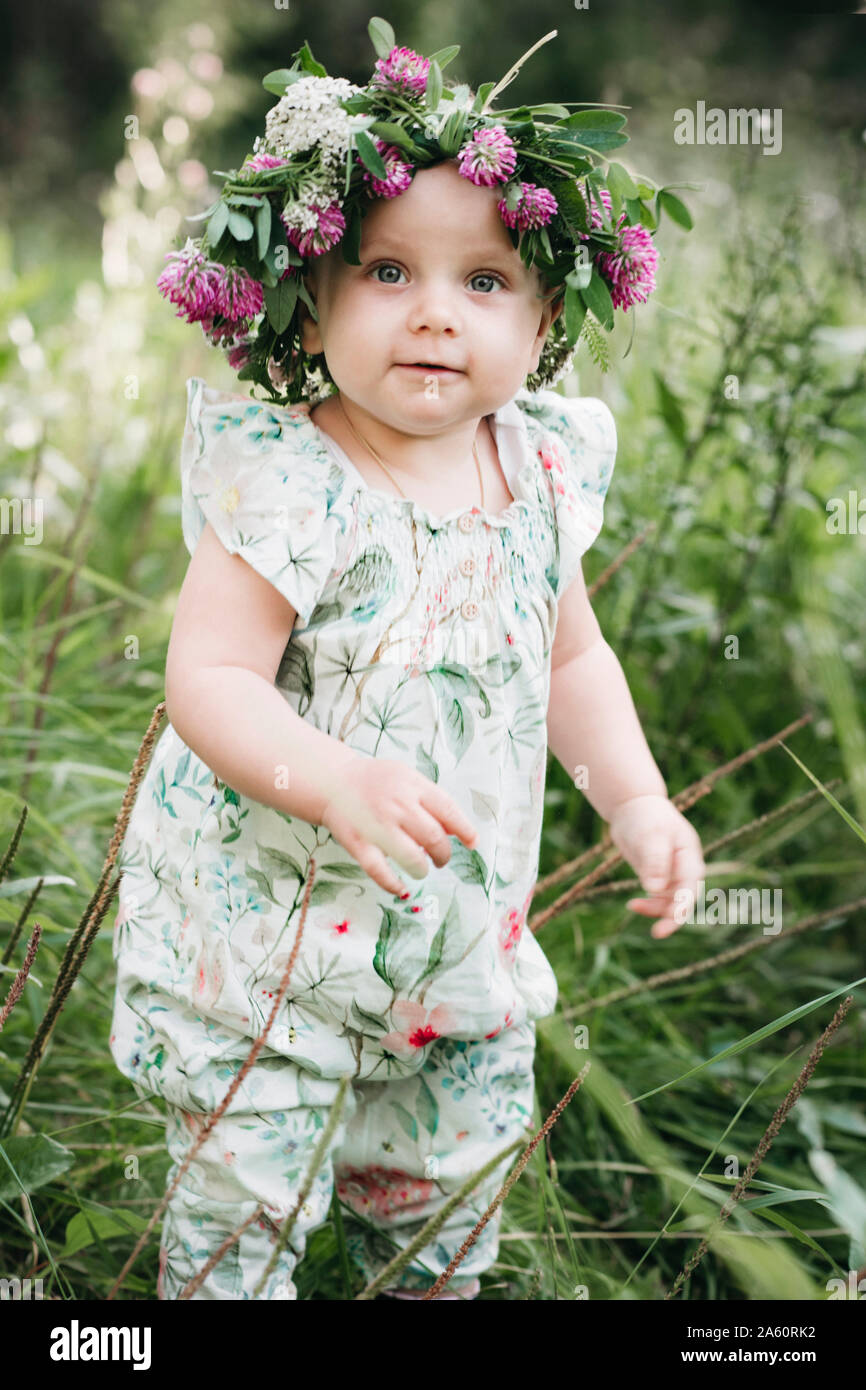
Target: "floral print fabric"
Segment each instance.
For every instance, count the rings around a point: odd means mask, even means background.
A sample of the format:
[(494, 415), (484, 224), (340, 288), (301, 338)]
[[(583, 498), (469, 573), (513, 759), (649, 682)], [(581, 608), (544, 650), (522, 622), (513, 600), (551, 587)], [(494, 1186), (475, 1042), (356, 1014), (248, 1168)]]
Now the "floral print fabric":
[[(369, 1082), (348, 1087), (330, 1149), (298, 1213), (289, 1240), (258, 1296), (269, 1299), (296, 1299), (297, 1289), (292, 1275), (306, 1248), (307, 1236), (327, 1219), (335, 1184), (350, 1258), (369, 1284), (462, 1184), (489, 1160), (532, 1132), (534, 1024), (530, 1021), (489, 1042), (474, 1043), (442, 1038), (429, 1049), (421, 1071), (385, 1085)], [(244, 1093), (218, 1122), (171, 1197), (163, 1220), (157, 1292), (160, 1299), (175, 1299), (231, 1233), (262, 1203), (265, 1207), (192, 1296), (197, 1299), (251, 1299), (269, 1262), (278, 1230), (296, 1203), (339, 1083), (330, 1082), (330, 1094), (319, 1089), (315, 1104), (262, 1108)], [(388, 1293), (426, 1290), (446, 1268), (494, 1198), (517, 1154), (508, 1154), (387, 1288)], [(445, 1290), (469, 1298), (478, 1293), (478, 1276), (493, 1266), (499, 1250), (501, 1206), (483, 1229)], [(169, 1186), (204, 1122), (203, 1114), (170, 1106), (166, 1140), (173, 1163), (167, 1178)], [(291, 1062), (283, 1062), (282, 1073), (297, 1071)], [(215, 1076), (215, 1092), (227, 1089)]]
[(610, 409), (600, 400), (523, 392), (495, 414), (494, 427), (514, 501), (498, 516), (464, 508), (437, 519), (416, 503), (377, 492), (350, 478), (305, 410), (252, 402), (190, 378), (182, 455), (182, 525), (191, 553), (207, 519), (228, 551), (240, 554), (287, 597), (299, 614), (275, 682), (298, 715), (365, 754), (403, 760), (443, 786), (479, 827), (479, 843), (470, 852), (453, 836), (450, 862), (407, 884), (412, 896), (404, 903), (377, 886), (327, 830), (242, 797), (219, 781), (170, 726), (163, 731), (139, 790), (118, 863), (123, 871), (114, 947), (119, 971), (114, 1056), (129, 1075), (156, 1079), (170, 1063), (217, 1051), (198, 1018), (251, 1038), (259, 1035), (291, 950), (313, 854), (316, 879), (286, 1007), (270, 1031), (267, 1047), (320, 1075), (401, 1076), (422, 1065), (425, 1047), (441, 1035), (473, 1041), (554, 1011), (556, 977), (525, 920), (537, 873), (546, 762), (546, 716), (557, 601), (598, 531), (616, 448)]
[(187, 413), (181, 454), (183, 539), (192, 554), (207, 521), (229, 553), (239, 554), (288, 599), (298, 614), (275, 683), (296, 714), (367, 756), (403, 760), (446, 789), (480, 830), (471, 852), (452, 835), (450, 862), (406, 883), (411, 895), (404, 903), (379, 887), (326, 829), (251, 800), (221, 782), (169, 725), (162, 732), (139, 790), (118, 861), (122, 874), (113, 945), (117, 976), (110, 1045), (116, 1064), (137, 1086), (187, 1111), (213, 1109), (267, 1018), (293, 946), (308, 879), (314, 879), (301, 944), (285, 1000), (248, 1082), (259, 1110), (315, 1105), (340, 1076), (394, 1084), (419, 1073), (440, 1041), (488, 1044), (555, 1010), (558, 983), (541, 947), (524, 925), (537, 874), (547, 752), (546, 719), (558, 600), (578, 572), (580, 558), (598, 534), (616, 449), (614, 417), (601, 400), (522, 391), (490, 419), (513, 501), (496, 516), (468, 506), (437, 517), (417, 503), (371, 489), (302, 405), (287, 409), (217, 389), (194, 377), (187, 382)]

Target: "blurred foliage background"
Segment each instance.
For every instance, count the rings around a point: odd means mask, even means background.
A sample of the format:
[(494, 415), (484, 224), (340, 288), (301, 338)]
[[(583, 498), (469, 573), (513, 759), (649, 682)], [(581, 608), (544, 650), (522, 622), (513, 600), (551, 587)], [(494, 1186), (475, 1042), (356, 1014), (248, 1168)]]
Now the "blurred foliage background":
[[(508, 90), (505, 104), (553, 99), (625, 104), (631, 141), (615, 155), (631, 172), (677, 188), (696, 222), (689, 234), (664, 220), (658, 290), (633, 325), (620, 316), (607, 375), (584, 356), (563, 389), (607, 399), (617, 419), (620, 446), (602, 534), (584, 566), (604, 633), (623, 663), (648, 739), (673, 795), (808, 715), (783, 746), (747, 758), (688, 811), (702, 836), (713, 883), (783, 890), (786, 929), (769, 938), (755, 925), (686, 926), (663, 943), (622, 902), (635, 886), (620, 874), (560, 907), (538, 935), (561, 980), (560, 1010), (539, 1026), (539, 1120), (560, 1098), (588, 1055), (589, 1076), (508, 1198), (500, 1263), (485, 1282), (484, 1298), (526, 1299), (663, 1297), (743, 1170), (839, 999), (778, 1025), (787, 1012), (859, 980), (864, 958), (866, 779), (866, 488), (863, 18), (781, 6), (646, 4), (388, 3), (376, 3), (402, 43), (426, 53), (453, 41), (463, 49), (448, 73), (474, 84), (497, 77), (548, 30), (557, 29)], [(274, 100), (259, 83), (306, 40), (329, 72), (365, 82), (375, 61), (361, 4), (155, 3), (66, 3), (5, 8), (0, 123), (0, 496), (44, 501), (44, 538), (33, 546), (9, 529), (0, 535), (0, 855), (28, 807), (21, 844), (0, 885), (0, 997), (16, 975), (34, 922), (43, 928), (36, 961), (0, 1042), (0, 1107), (9, 1102), (33, 1052), (65, 951), (97, 885), (134, 758), (162, 692), (170, 624), (188, 560), (180, 532), (179, 450), (188, 375), (235, 389), (237, 380), (196, 329), (177, 320), (153, 287), (163, 263), (222, 187), (211, 171), (240, 164)], [(109, 1058), (112, 908), (52, 1029), (13, 1132), (20, 1185), (0, 1169), (0, 1273), (42, 1274), (54, 1297), (104, 1298), (165, 1185), (160, 1107), (137, 1101)], [(826, 1280), (866, 1265), (863, 989), (745, 1195), (686, 1286), (688, 1298), (826, 1298)], [(604, 827), (564, 770), (551, 760), (537, 914), (584, 870), (545, 886), (545, 876), (597, 843)], [(783, 148), (676, 145), (673, 114), (697, 103), (783, 110)], [(344, 1297), (334, 1225), (316, 1235), (298, 1276), (302, 1298)], [(121, 1297), (154, 1298), (157, 1259), (153, 1240), (126, 1280)], [(854, 526), (829, 530), (828, 505), (854, 495)], [(623, 1103), (703, 1063), (702, 1072), (633, 1106)], [(590, 1052), (575, 1048), (574, 1026), (589, 1024)], [(731, 1046), (778, 1023), (739, 1052)]]

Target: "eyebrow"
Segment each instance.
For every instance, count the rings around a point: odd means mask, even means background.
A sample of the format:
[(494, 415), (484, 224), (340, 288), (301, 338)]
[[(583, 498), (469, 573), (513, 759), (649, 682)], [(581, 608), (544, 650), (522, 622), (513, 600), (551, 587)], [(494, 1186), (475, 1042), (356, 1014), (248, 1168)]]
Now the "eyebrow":
[[(485, 243), (476, 246), (462, 247), (460, 253), (468, 259), (495, 259), (499, 258), (508, 259), (508, 249), (491, 243)], [(369, 255), (375, 250), (380, 253), (389, 251), (399, 255), (406, 251), (406, 243), (394, 241), (390, 238), (374, 236), (364, 248), (364, 254)]]

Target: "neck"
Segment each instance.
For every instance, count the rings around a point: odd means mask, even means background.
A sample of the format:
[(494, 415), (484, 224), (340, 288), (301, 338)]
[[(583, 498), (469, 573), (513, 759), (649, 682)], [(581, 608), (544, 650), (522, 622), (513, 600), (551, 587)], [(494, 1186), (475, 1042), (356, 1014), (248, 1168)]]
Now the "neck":
[(360, 436), (375, 450), (394, 473), (411, 480), (429, 478), (433, 473), (439, 479), (465, 477), (467, 461), (474, 464), (473, 445), (476, 441), (481, 451), (483, 437), (487, 432), (486, 417), (466, 420), (444, 427), (432, 425), (425, 431), (408, 432), (387, 424), (341, 394), (335, 401), (335, 413), (349, 423)]

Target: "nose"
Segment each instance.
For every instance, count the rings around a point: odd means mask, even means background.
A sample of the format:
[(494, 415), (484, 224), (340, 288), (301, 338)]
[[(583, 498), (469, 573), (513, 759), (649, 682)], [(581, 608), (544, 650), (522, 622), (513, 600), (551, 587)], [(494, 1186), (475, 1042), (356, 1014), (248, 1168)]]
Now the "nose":
[(458, 292), (452, 283), (440, 277), (432, 277), (414, 284), (406, 324), (413, 334), (426, 330), (433, 333), (459, 336), (464, 330), (463, 312), (458, 299)]

